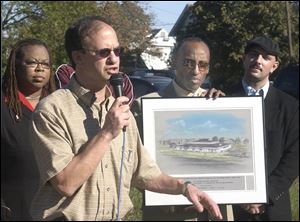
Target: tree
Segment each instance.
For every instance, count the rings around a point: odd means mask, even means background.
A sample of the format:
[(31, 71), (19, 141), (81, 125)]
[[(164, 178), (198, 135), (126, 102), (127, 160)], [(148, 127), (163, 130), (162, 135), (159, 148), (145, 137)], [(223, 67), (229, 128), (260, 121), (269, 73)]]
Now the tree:
[(220, 143), (224, 143), (225, 142), (225, 138), (224, 137), (220, 137), (219, 140)]
[(243, 140), (243, 144), (249, 144), (249, 138), (248, 140), (247, 138)]
[(240, 144), (241, 142), (241, 138), (239, 137), (238, 136), (235, 140), (235, 144)]
[(35, 3), (33, 3), (24, 1), (20, 2), (14, 1), (1, 1), (1, 43), (2, 41), (1, 48), (1, 73), (2, 75), (6, 63), (5, 59), (8, 58), (11, 46), (15, 43), (19, 36), (18, 29), (22, 27), (27, 23), (30, 18), (37, 20), (41, 17), (41, 10), (37, 9)]
[(150, 42), (147, 36), (150, 32), (150, 27), (152, 24), (153, 16), (150, 14), (146, 14), (145, 11), (148, 6), (144, 1), (143, 5), (137, 1), (124, 1), (120, 3), (117, 1), (114, 2), (109, 2), (103, 6), (103, 12), (105, 16), (110, 18), (118, 34), (119, 40), (122, 45), (123, 49), (121, 56), (121, 67), (126, 71), (130, 71), (129, 67), (133, 68), (141, 53), (149, 46)]
[[(199, 1), (194, 6), (192, 10), (192, 20), (185, 31), (180, 33), (177, 39), (181, 39), (185, 37), (192, 36), (200, 37), (208, 43), (211, 50), (211, 56), (210, 75), (215, 87), (224, 89), (240, 80), (243, 74), (243, 68), (241, 59), (247, 41), (259, 35), (266, 35), (270, 37), (279, 44), (282, 53), (280, 57), (281, 61), (280, 69), (284, 67), (288, 64), (289, 58), (289, 53), (285, 4), (281, 1)], [(299, 56), (299, 2), (292, 2), (291, 6), (292, 34), (295, 59), (293, 60), (298, 62)]]
[(64, 34), (68, 26), (80, 17), (88, 15), (100, 15), (110, 21), (118, 34), (119, 41), (125, 55), (121, 57), (121, 62), (126, 64), (130, 58), (128, 55), (132, 53), (138, 53), (138, 55), (146, 48), (147, 44), (146, 37), (150, 30), (153, 18), (145, 12), (147, 5), (136, 1), (13, 1), (1, 2), (2, 30), (2, 37), (3, 43), (1, 52), (3, 61), (2, 68), (5, 67), (5, 61), (10, 51), (10, 46), (14, 44), (17, 40), (28, 37), (33, 37), (38, 38), (46, 42), (49, 46), (51, 50), (54, 64), (54, 68), (63, 63), (69, 62), (64, 47)]

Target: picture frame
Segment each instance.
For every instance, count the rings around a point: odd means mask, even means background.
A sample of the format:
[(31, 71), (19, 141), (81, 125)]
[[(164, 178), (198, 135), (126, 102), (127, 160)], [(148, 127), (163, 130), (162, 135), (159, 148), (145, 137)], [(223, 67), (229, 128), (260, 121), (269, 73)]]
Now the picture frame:
[[(143, 139), (145, 147), (164, 173), (193, 183), (201, 190), (207, 192), (213, 200), (220, 204), (263, 203), (267, 203), (265, 148), (263, 102), (263, 96), (250, 96), (248, 97), (222, 97), (215, 99), (211, 99), (195, 97), (177, 98), (142, 98), (143, 128)], [(145, 206), (170, 205), (185, 205), (192, 204), (182, 195), (171, 195), (145, 191)]]

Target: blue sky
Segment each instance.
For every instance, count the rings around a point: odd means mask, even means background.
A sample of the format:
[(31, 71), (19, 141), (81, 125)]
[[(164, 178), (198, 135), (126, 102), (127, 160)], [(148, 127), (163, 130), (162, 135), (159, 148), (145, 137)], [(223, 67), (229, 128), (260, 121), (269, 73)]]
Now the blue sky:
[(149, 1), (148, 6), (149, 4), (149, 11), (153, 13), (154, 15), (155, 21), (154, 19), (155, 26), (152, 28), (163, 28), (167, 31), (169, 32), (172, 28), (183, 10), (187, 3), (193, 4), (196, 1)]
[(155, 123), (157, 124), (157, 128), (158, 132), (155, 134), (160, 135), (164, 138), (200, 138), (210, 138), (214, 136), (225, 137), (229, 138), (231, 137), (235, 138), (239, 136), (249, 138), (250, 134), (250, 122), (246, 120), (249, 119), (250, 111), (248, 110), (238, 110), (232, 111), (228, 110), (224, 110), (206, 111), (203, 110), (199, 111), (188, 111), (182, 112), (178, 111), (174, 112), (156, 112), (156, 118)]

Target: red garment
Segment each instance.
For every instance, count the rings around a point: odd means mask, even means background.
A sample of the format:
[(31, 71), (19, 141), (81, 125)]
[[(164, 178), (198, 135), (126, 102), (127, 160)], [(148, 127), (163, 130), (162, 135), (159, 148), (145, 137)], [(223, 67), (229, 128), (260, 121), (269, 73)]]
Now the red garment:
[(75, 71), (71, 65), (65, 64), (61, 64), (57, 69), (55, 73), (55, 79), (56, 85), (58, 89), (60, 88), (64, 88), (68, 83)]
[[(21, 103), (25, 106), (31, 111), (32, 111), (33, 113), (34, 109), (24, 95), (19, 91), (18, 92), (18, 96)], [(8, 103), (8, 97), (6, 96), (4, 96), (4, 99), (5, 103)]]

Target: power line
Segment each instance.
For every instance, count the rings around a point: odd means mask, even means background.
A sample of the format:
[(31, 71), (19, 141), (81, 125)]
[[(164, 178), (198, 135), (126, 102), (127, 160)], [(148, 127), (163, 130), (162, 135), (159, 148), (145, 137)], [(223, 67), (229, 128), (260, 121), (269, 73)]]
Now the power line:
[(156, 25), (162, 26), (166, 26), (173, 25), (176, 23), (156, 23)]
[(167, 10), (163, 9), (162, 9), (155, 7), (152, 6), (152, 8), (165, 12), (169, 13), (170, 14), (174, 15), (174, 12), (171, 12)]

